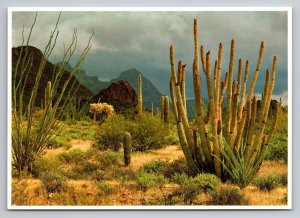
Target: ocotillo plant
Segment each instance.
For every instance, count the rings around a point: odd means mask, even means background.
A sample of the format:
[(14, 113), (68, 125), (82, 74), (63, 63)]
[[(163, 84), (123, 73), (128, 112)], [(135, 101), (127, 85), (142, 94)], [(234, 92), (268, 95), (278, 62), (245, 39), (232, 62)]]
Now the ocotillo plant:
[[(195, 18), (194, 23), (194, 47), (193, 80), (196, 109), (196, 122), (191, 127), (188, 120), (185, 102), (185, 88), (183, 76), (185, 67), (180, 60), (178, 63), (178, 70), (177, 74), (174, 57), (174, 48), (172, 44), (170, 47), (170, 58), (171, 70), (170, 91), (174, 114), (177, 120), (177, 126), (180, 143), (189, 167), (195, 172), (205, 172), (214, 173), (223, 180), (230, 179), (242, 187), (247, 186), (251, 181), (259, 169), (264, 156), (276, 128), (278, 113), (278, 105), (276, 105), (275, 114), (272, 121), (267, 121), (271, 99), (275, 83), (277, 60), (276, 55), (273, 60), (272, 73), (271, 80), (269, 71), (267, 71), (266, 78), (262, 100), (262, 106), (258, 118), (252, 114), (256, 113), (256, 98), (253, 94), (255, 86), (262, 63), (264, 48), (264, 43), (261, 44), (256, 67), (250, 88), (246, 95), (246, 87), (248, 78), (249, 64), (248, 59), (246, 62), (244, 78), (242, 82), (243, 60), (239, 59), (238, 75), (236, 84), (233, 80), (235, 53), (235, 43), (234, 38), (231, 42), (230, 58), (228, 71), (225, 76), (225, 80), (221, 82), (223, 46), (220, 42), (217, 58), (214, 64), (213, 75), (211, 67), (210, 50), (205, 54), (202, 44), (199, 52), (198, 38), (198, 28), (197, 21)], [(200, 73), (200, 62), (199, 53), (201, 54), (202, 70), (206, 79), (207, 91), (209, 101), (206, 114), (202, 91)], [(227, 91), (227, 104), (223, 113), (223, 103)], [(272, 128), (265, 128), (268, 124)]]
[(164, 115), (164, 121), (165, 123), (169, 123), (169, 98), (170, 97), (166, 96), (164, 98), (164, 107), (163, 111)]
[(131, 161), (131, 142), (132, 144), (131, 134), (128, 132), (126, 132), (123, 137), (123, 141), (124, 155), (124, 161), (126, 166), (129, 166)]
[(142, 95), (142, 76), (140, 73), (138, 76), (138, 113), (141, 114), (143, 110), (143, 106)]
[(48, 80), (47, 85), (45, 89), (45, 96), (44, 101), (45, 105), (44, 108), (47, 109), (47, 108), (51, 109), (52, 105), (52, 88), (51, 81), (49, 81)]

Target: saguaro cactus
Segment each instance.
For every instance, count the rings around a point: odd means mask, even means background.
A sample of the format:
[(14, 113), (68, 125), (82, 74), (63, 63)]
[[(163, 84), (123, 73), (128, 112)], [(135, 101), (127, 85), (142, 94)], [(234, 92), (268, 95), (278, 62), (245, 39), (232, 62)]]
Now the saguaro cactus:
[(47, 85), (45, 89), (45, 95), (44, 104), (45, 104), (44, 108), (47, 109), (47, 108), (51, 109), (52, 107), (52, 87), (51, 89), (52, 85), (50, 80), (49, 82), (48, 80)]
[(151, 106), (151, 114), (153, 118), (154, 115), (154, 105), (152, 101)]
[(126, 132), (123, 137), (123, 142), (124, 154), (124, 158), (125, 166), (129, 166), (131, 162), (131, 147), (132, 141), (131, 134), (128, 132)]
[(166, 96), (164, 98), (164, 121), (165, 123), (169, 123), (169, 98), (170, 97)]
[(165, 99), (164, 101), (165, 97), (166, 96), (161, 96), (160, 105), (160, 107), (161, 119), (164, 120), (164, 107)]
[(138, 113), (141, 114), (143, 110), (143, 106), (142, 95), (142, 76), (140, 73), (138, 76)]
[[(205, 54), (204, 46), (201, 45), (199, 53), (198, 36), (198, 28), (197, 21), (195, 18), (194, 23), (194, 47), (193, 80), (196, 110), (196, 118), (194, 126), (190, 126), (187, 115), (185, 101), (185, 81), (184, 77), (185, 66), (180, 59), (178, 65), (178, 71), (177, 75), (174, 56), (174, 46), (170, 45), (170, 58), (171, 70), (170, 91), (174, 114), (177, 120), (177, 126), (180, 143), (189, 167), (195, 172), (205, 172), (214, 173), (223, 180), (230, 178), (240, 186), (246, 186), (251, 180), (258, 170), (263, 159), (267, 148), (275, 131), (278, 117), (278, 104), (276, 107), (273, 123), (267, 120), (270, 106), (271, 98), (275, 83), (277, 60), (276, 55), (273, 60), (272, 77), (267, 70), (266, 79), (262, 101), (262, 106), (257, 120), (256, 117), (257, 111), (256, 107), (257, 101), (255, 96), (253, 97), (254, 89), (262, 63), (264, 48), (264, 42), (261, 43), (257, 64), (248, 94), (246, 96), (246, 87), (248, 78), (249, 64), (249, 60), (246, 61), (244, 77), (242, 81), (243, 64), (243, 60), (239, 59), (237, 82), (233, 80), (234, 72), (234, 64), (236, 47), (234, 38), (232, 39), (230, 53), (228, 73), (226, 72), (224, 81), (221, 81), (222, 67), (223, 43), (219, 44), (217, 59), (214, 63), (214, 69), (211, 68), (210, 51)], [(202, 64), (202, 70), (205, 76), (208, 96), (209, 101), (208, 106), (208, 110), (205, 114), (201, 82), (200, 79), (200, 61)], [(227, 106), (223, 106), (226, 89), (227, 91)], [(271, 128), (266, 128), (267, 125), (271, 125)], [(200, 52), (201, 58), (198, 57)]]

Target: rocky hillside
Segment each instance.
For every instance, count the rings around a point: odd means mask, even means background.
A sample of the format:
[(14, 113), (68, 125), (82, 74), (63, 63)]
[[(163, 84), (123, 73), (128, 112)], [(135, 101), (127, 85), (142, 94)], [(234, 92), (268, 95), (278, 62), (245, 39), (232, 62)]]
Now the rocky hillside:
[[(25, 86), (24, 95), (24, 99), (25, 103), (29, 101), (30, 96), (32, 88), (34, 85), (37, 72), (41, 61), (44, 57), (42, 52), (38, 49), (32, 46), (28, 46), (28, 55), (31, 55), (33, 58), (32, 67), (29, 73)], [(37, 92), (36, 105), (39, 106), (41, 105), (41, 102), (44, 98), (44, 91), (48, 81), (52, 81), (54, 77), (53, 72), (55, 72), (55, 65), (48, 61), (47, 61), (39, 83), (38, 91)], [(85, 87), (78, 83), (74, 76), (68, 84), (72, 84), (74, 80), (74, 87), (78, 87), (76, 94), (78, 96), (80, 96), (85, 99), (90, 99), (93, 95), (93, 93)], [(15, 67), (21, 53), (21, 46), (12, 48), (12, 74), (14, 75), (15, 71)], [(57, 93), (61, 92), (63, 84), (70, 76), (69, 72), (64, 71), (61, 77), (60, 82), (57, 88)], [(23, 46), (23, 51), (25, 51), (27, 47)], [(17, 78), (17, 82), (20, 75), (18, 73)], [(66, 89), (71, 89), (70, 85)]]

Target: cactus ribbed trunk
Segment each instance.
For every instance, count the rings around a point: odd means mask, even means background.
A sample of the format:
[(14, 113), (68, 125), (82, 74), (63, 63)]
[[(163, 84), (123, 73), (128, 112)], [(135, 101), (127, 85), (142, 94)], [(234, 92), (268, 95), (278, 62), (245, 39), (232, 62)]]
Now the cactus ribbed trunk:
[(164, 101), (164, 122), (168, 124), (169, 122), (169, 97), (167, 96), (165, 96)]
[(129, 166), (131, 162), (131, 147), (132, 141), (131, 134), (128, 132), (126, 132), (123, 137), (123, 142), (124, 154), (124, 158), (125, 166)]
[[(246, 95), (249, 67), (249, 60), (246, 61), (244, 75), (244, 79), (242, 79), (243, 69), (243, 60), (239, 58), (237, 80), (234, 80), (234, 74), (235, 52), (236, 48), (234, 39), (232, 38), (229, 61), (229, 68), (225, 75), (225, 79), (221, 82), (222, 74), (222, 64), (223, 46), (221, 42), (219, 45), (218, 56), (214, 64), (214, 70), (212, 75), (210, 50), (205, 54), (204, 46), (202, 44), (199, 51), (197, 19), (194, 19), (194, 49), (193, 72), (193, 80), (196, 110), (196, 122), (191, 126), (187, 117), (185, 101), (185, 66), (181, 60), (178, 63), (178, 71), (177, 75), (174, 57), (174, 46), (170, 45), (170, 60), (171, 70), (170, 91), (174, 114), (177, 121), (177, 126), (178, 134), (181, 146), (189, 167), (195, 172), (203, 172), (214, 173), (225, 181), (229, 175), (222, 164), (231, 164), (226, 159), (222, 150), (224, 145), (223, 140), (225, 139), (231, 152), (231, 155), (235, 155), (234, 162), (242, 155), (245, 159), (245, 164), (259, 163), (267, 148), (276, 129), (278, 117), (278, 104), (276, 107), (273, 123), (271, 128), (266, 128), (270, 104), (275, 82), (277, 62), (276, 56), (273, 58), (272, 77), (267, 70), (262, 102), (262, 106), (259, 112), (257, 108), (257, 98), (253, 95), (255, 86), (262, 63), (264, 48), (263, 41), (259, 51), (257, 64), (248, 94)], [(200, 72), (200, 61), (202, 64), (202, 70), (205, 76), (206, 81), (206, 85), (209, 101), (207, 115), (204, 111), (205, 106), (203, 100)], [(164, 98), (161, 99), (161, 112), (166, 103)], [(225, 107), (222, 102), (227, 102)], [(223, 114), (223, 108), (225, 108), (225, 113)]]
[(138, 113), (141, 114), (143, 110), (143, 106), (142, 95), (142, 76), (140, 73), (138, 76)]
[(151, 106), (151, 114), (153, 118), (154, 115), (154, 105), (152, 101)]
[(164, 120), (164, 107), (165, 99), (164, 101), (165, 96), (161, 96), (160, 105), (160, 110), (161, 120)]

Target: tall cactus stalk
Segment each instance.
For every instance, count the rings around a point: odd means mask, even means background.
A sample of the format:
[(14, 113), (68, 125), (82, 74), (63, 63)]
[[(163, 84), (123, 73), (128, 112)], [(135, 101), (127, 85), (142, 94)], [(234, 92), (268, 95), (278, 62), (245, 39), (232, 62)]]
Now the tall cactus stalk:
[(138, 76), (138, 113), (141, 114), (143, 110), (143, 106), (142, 95), (142, 76), (140, 73)]
[(152, 101), (151, 106), (151, 114), (153, 118), (154, 115), (154, 105)]
[(123, 137), (123, 142), (124, 154), (124, 158), (125, 166), (129, 166), (131, 162), (131, 147), (132, 141), (131, 134), (128, 132), (126, 132)]
[(169, 98), (170, 97), (166, 96), (164, 98), (164, 121), (165, 123), (169, 123), (169, 110), (170, 112), (169, 107)]
[[(181, 146), (189, 167), (195, 172), (205, 172), (214, 173), (219, 177), (224, 180), (229, 178), (241, 186), (247, 186), (257, 172), (276, 128), (278, 116), (278, 106), (277, 104), (272, 124), (267, 120), (272, 94), (274, 88), (276, 75), (277, 60), (276, 55), (273, 60), (272, 75), (267, 70), (266, 79), (262, 100), (262, 105), (260, 111), (257, 110), (257, 98), (253, 95), (256, 82), (261, 68), (264, 50), (264, 43), (262, 42), (260, 48), (256, 68), (252, 79), (250, 88), (247, 94), (246, 93), (250, 61), (246, 61), (243, 79), (243, 61), (240, 57), (237, 72), (237, 80), (234, 80), (234, 69), (236, 45), (234, 39), (232, 39), (230, 52), (228, 73), (226, 72), (225, 79), (221, 82), (222, 74), (222, 66), (223, 44), (219, 44), (218, 55), (212, 70), (210, 50), (205, 55), (205, 50), (202, 44), (199, 51), (197, 19), (194, 19), (194, 49), (193, 72), (193, 80), (196, 108), (196, 122), (191, 126), (187, 117), (185, 101), (185, 66), (181, 60), (178, 63), (178, 71), (177, 75), (174, 56), (174, 46), (170, 45), (170, 60), (171, 70), (170, 91), (174, 114), (177, 121), (177, 126), (178, 134)], [(201, 83), (200, 70), (204, 71), (209, 102), (207, 115), (205, 114), (203, 98)], [(224, 98), (227, 98), (227, 104), (223, 106)], [(243, 172), (246, 169), (252, 172), (250, 174)], [(165, 104), (165, 100), (161, 100), (161, 104)], [(270, 124), (272, 128), (265, 128)], [(202, 63), (202, 68), (200, 69), (200, 62)]]
[(166, 96), (161, 96), (160, 105), (160, 110), (161, 120), (164, 120), (164, 107), (165, 99), (164, 101), (165, 97)]

